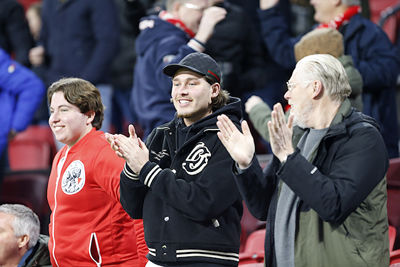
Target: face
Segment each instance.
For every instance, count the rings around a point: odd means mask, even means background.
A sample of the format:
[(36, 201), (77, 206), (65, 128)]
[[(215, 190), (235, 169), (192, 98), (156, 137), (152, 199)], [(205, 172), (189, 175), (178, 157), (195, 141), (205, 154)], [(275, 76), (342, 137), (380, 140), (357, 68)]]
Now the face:
[(81, 113), (78, 107), (69, 103), (64, 97), (64, 93), (59, 91), (54, 93), (51, 99), (49, 124), (57, 140), (71, 147), (88, 133), (89, 133), (92, 128), (91, 122), (93, 121), (94, 117), (94, 111), (89, 114), (85, 114)]
[(179, 70), (172, 80), (172, 91), (171, 96), (178, 116), (184, 118), (184, 123), (188, 126), (212, 113), (211, 104), (212, 99), (218, 95), (220, 89), (219, 84), (210, 85), (202, 76), (187, 70)]
[(337, 0), (311, 0), (310, 2), (313, 6), (315, 10), (314, 19), (316, 21), (320, 23), (327, 23), (331, 21), (334, 17), (335, 16), (335, 12), (334, 12), (336, 7), (335, 2), (336, 4)]
[(14, 231), (11, 223), (13, 222), (14, 216), (4, 213), (0, 212), (0, 267), (7, 264), (16, 263), (15, 266), (17, 266), (20, 258), (19, 253), (18, 242), (18, 238), (14, 236)]
[(290, 114), (294, 114), (294, 124), (300, 127), (304, 128), (308, 128), (310, 124), (311, 113), (313, 108), (312, 97), (312, 85), (311, 80), (307, 80), (302, 73), (303, 72), (301, 67), (296, 67), (291, 77), (288, 82), (288, 90), (284, 96), (290, 106)]
[(200, 0), (194, 1), (185, 1), (181, 3), (179, 3), (177, 11), (177, 17), (191, 30), (195, 33), (197, 33), (199, 26), (203, 13), (203, 12), (209, 5), (208, 0)]

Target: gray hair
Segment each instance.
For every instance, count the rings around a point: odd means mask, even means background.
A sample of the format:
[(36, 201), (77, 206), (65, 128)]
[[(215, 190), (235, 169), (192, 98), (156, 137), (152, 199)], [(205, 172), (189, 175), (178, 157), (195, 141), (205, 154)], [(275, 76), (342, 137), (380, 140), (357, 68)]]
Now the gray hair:
[(360, 0), (342, 0), (342, 4), (348, 6), (359, 5), (361, 4)]
[(311, 79), (315, 79), (320, 81), (328, 94), (333, 101), (337, 101), (342, 102), (351, 94), (351, 88), (348, 79), (348, 77), (342, 64), (334, 57), (330, 55), (326, 54), (315, 54), (313, 55), (307, 56), (300, 60), (297, 65), (303, 65), (307, 76)]
[(13, 228), (15, 237), (19, 237), (25, 235), (29, 235), (29, 240), (28, 249), (36, 245), (39, 238), (40, 232), (40, 222), (38, 216), (29, 208), (23, 205), (19, 204), (4, 204), (0, 206), (0, 212), (14, 216), (14, 219), (11, 224)]

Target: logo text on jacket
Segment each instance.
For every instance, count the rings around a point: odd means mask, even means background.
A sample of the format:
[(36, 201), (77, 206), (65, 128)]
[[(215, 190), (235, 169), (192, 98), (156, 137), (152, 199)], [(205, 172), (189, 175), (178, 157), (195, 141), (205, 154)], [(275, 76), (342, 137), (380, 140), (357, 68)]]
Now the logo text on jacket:
[(199, 142), (190, 153), (182, 164), (183, 169), (190, 175), (195, 175), (201, 172), (206, 166), (208, 162), (208, 160), (211, 156), (210, 152), (203, 142)]

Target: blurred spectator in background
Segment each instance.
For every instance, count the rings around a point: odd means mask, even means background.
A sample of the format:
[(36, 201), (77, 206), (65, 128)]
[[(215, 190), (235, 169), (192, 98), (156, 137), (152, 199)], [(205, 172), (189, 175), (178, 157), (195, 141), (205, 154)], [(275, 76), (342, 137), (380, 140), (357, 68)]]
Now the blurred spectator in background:
[(45, 92), (45, 88), (44, 85), (38, 77), (27, 68), (12, 60), (6, 52), (0, 49), (0, 136), (0, 186), (5, 171), (8, 167), (7, 150), (7, 143), (19, 132), (25, 130), (32, 120), (33, 115), (39, 104)]
[(2, 204), (0, 208), (0, 266), (9, 267), (51, 267), (48, 246), (48, 236), (40, 235), (40, 224), (38, 216), (30, 209), (24, 205), (16, 204)]
[(40, 32), (42, 25), (41, 12), (42, 6), (41, 2), (38, 2), (31, 4), (27, 10), (25, 15), (27, 20), (30, 32), (35, 42), (38, 42), (40, 37)]
[(261, 43), (260, 35), (256, 31), (252, 21), (240, 6), (232, 4), (224, 0), (211, 0), (209, 4), (223, 8), (227, 11), (226, 17), (215, 26), (214, 32), (206, 44), (206, 53), (213, 57), (218, 63), (222, 71), (223, 75), (222, 87), (229, 92), (231, 96), (242, 97), (244, 93), (263, 87), (266, 81), (265, 65)]
[(103, 127), (108, 132), (111, 118), (112, 88), (110, 84), (110, 69), (111, 63), (118, 51), (119, 34), (118, 17), (115, 5), (114, 0), (81, 0), (77, 1), (69, 0), (44, 0), (42, 8), (42, 25), (40, 41), (41, 45), (30, 50), (30, 61), (35, 66), (45, 64), (47, 68), (45, 80), (47, 86), (63, 77), (80, 77), (89, 81), (96, 85), (100, 90), (106, 110)]
[(137, 59), (134, 74), (134, 84), (132, 89), (131, 104), (137, 118), (138, 122), (144, 131), (144, 135), (147, 136), (153, 128), (173, 119), (175, 112), (174, 105), (170, 102), (171, 94), (171, 79), (162, 72), (163, 67), (170, 63), (177, 63), (185, 56), (195, 51), (204, 52), (206, 44), (213, 32), (215, 25), (225, 17), (226, 12), (223, 8), (217, 7), (208, 7), (208, 0), (167, 0), (166, 11), (162, 11), (158, 16), (153, 15), (143, 18), (140, 24), (140, 28), (141, 32), (136, 40), (136, 51)]
[[(343, 33), (345, 54), (351, 55), (356, 67), (363, 77), (363, 112), (375, 118), (379, 124), (390, 158), (399, 156), (395, 88), (395, 84), (399, 70), (400, 62), (395, 49), (386, 35), (378, 26), (360, 15), (360, 0), (327, 1), (323, 0), (311, 0), (315, 12), (314, 19), (319, 23), (318, 27), (332, 27)], [(261, 21), (264, 41), (275, 61), (288, 69), (293, 69), (295, 65), (294, 45), (301, 37), (291, 38), (289, 30), (284, 17), (279, 9), (279, 0), (260, 0), (259, 17)]]
[(142, 220), (132, 220), (125, 212), (120, 203), (120, 174), (124, 165), (124, 160), (115, 155), (106, 140), (103, 132), (99, 130), (102, 124), (104, 111), (99, 91), (90, 82), (76, 78), (66, 78), (53, 83), (48, 90), (48, 100), (50, 107), (50, 113), (49, 124), (57, 140), (65, 145), (57, 154), (54, 159), (49, 180), (47, 196), (52, 213), (49, 228), (50, 236), (49, 247), (53, 266), (90, 266), (95, 264), (109, 266), (144, 266), (147, 261), (145, 257), (148, 251), (144, 240), (143, 225)]
[[(41, 13), (42, 7), (42, 2), (37, 2), (30, 5), (27, 10), (25, 15), (28, 23), (31, 34), (34, 40), (35, 46), (40, 44), (40, 33), (42, 25)], [(42, 101), (40, 105), (36, 111), (32, 123), (35, 124), (40, 124), (47, 125), (49, 115), (46, 95), (43, 95)], [(45, 81), (46, 68), (42, 65), (37, 65), (35, 66), (31, 66), (31, 70), (40, 78)]]
[(139, 21), (145, 14), (145, 9), (142, 3), (138, 0), (114, 0), (118, 11), (120, 27), (120, 43), (119, 52), (112, 62), (111, 71), (111, 83), (113, 87), (112, 120), (112, 125), (114, 126), (117, 133), (121, 133), (125, 127), (123, 127), (126, 122), (131, 123), (135, 121), (132, 110), (129, 105), (130, 98), (133, 82), (133, 72), (136, 59), (135, 44), (135, 40), (139, 32)]
[(34, 44), (32, 36), (30, 34), (29, 28), (26, 20), (23, 7), (15, 0), (0, 0), (0, 48), (1, 48), (14, 57), (16, 61), (26, 66), (30, 66), (28, 55), (30, 50)]

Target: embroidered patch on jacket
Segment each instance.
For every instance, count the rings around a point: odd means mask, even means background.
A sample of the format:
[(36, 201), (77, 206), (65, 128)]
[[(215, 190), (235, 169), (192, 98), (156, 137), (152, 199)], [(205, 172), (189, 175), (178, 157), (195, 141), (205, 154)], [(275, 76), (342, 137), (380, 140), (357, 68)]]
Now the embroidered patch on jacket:
[(78, 193), (83, 187), (85, 183), (85, 171), (84, 166), (82, 162), (78, 160), (76, 160), (71, 163), (67, 168), (63, 175), (61, 187), (64, 193), (70, 195)]
[(158, 152), (152, 151), (151, 152), (151, 153), (154, 157), (154, 159), (159, 160), (161, 160), (163, 157), (168, 156), (169, 156), (169, 155), (166, 149), (163, 149), (163, 150), (157, 153)]
[(206, 166), (208, 162), (208, 160), (211, 156), (210, 152), (203, 142), (199, 142), (191, 152), (186, 159), (182, 164), (183, 169), (190, 175), (195, 175), (201, 172)]

